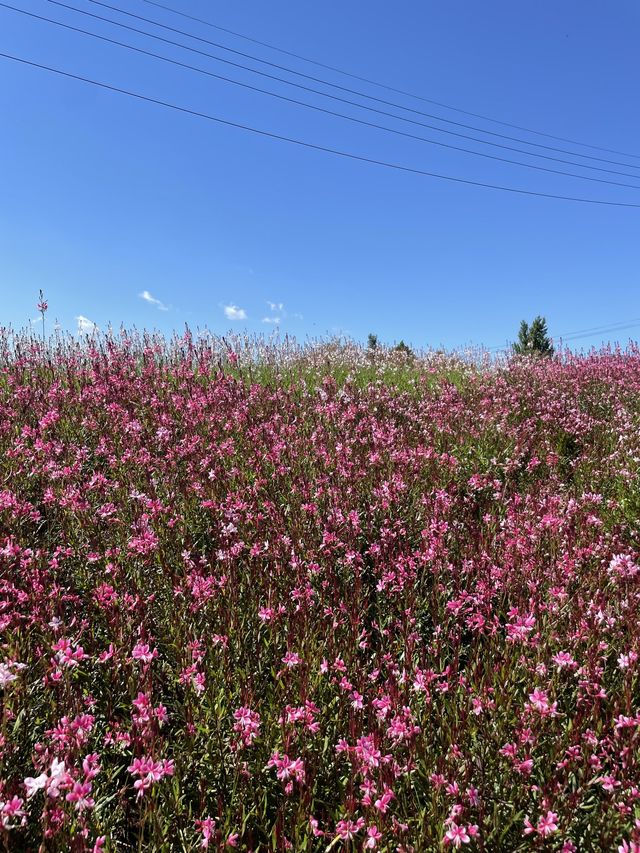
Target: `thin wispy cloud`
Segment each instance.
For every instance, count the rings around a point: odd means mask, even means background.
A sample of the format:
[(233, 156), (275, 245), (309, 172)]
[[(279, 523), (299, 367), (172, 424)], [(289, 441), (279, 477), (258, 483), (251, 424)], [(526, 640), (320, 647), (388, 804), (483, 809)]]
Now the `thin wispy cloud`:
[(333, 325), (330, 330), (333, 335), (339, 338), (351, 339), (352, 335), (352, 332), (339, 326)]
[(224, 306), (224, 312), (227, 319), (232, 320), (247, 320), (247, 315), (245, 310), (235, 305), (232, 304)]
[(83, 315), (79, 315), (74, 318), (77, 322), (77, 329), (78, 333), (83, 334), (90, 334), (98, 330), (98, 326), (92, 321)]
[(155, 306), (159, 310), (163, 311), (167, 311), (170, 309), (163, 302), (152, 295), (147, 289), (138, 294), (139, 298), (143, 300), (149, 304)]
[(271, 301), (267, 300), (266, 303), (271, 313), (262, 318), (262, 323), (269, 324), (278, 325), (285, 319), (292, 318), (298, 320), (302, 320), (303, 318), (302, 314), (296, 312), (291, 314), (289, 314), (285, 308), (284, 303)]
[[(31, 327), (38, 327), (42, 328), (42, 316), (28, 320)], [(58, 332), (63, 330), (62, 324), (57, 320), (55, 320), (52, 327), (51, 327), (54, 332)], [(47, 331), (50, 327), (49, 324), (47, 322), (46, 327)], [(38, 328), (38, 332), (40, 331)]]

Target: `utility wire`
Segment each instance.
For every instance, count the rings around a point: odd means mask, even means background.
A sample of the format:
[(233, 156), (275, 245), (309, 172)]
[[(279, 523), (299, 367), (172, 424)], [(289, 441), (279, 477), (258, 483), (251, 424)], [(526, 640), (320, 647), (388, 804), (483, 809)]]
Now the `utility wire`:
[(617, 324), (613, 326), (602, 328), (581, 333), (554, 336), (554, 340), (561, 340), (562, 342), (575, 340), (587, 337), (595, 336), (601, 334), (612, 332), (622, 331), (640, 326), (640, 322), (628, 322), (623, 324)]
[[(610, 332), (622, 331), (640, 326), (640, 318), (635, 318), (628, 321), (621, 321), (603, 326), (598, 326), (559, 335), (552, 336), (552, 340), (556, 342), (560, 341), (564, 342), (576, 340)], [(510, 349), (512, 345), (508, 344), (507, 345), (491, 347), (486, 351), (493, 352)]]
[(593, 333), (597, 333), (604, 331), (614, 330), (614, 327), (626, 328), (630, 324), (635, 325), (640, 323), (640, 317), (607, 324), (603, 327), (602, 325), (583, 329), (556, 336), (559, 340), (559, 338), (565, 339), (572, 336)]
[(109, 24), (188, 51), (209, 58), (227, 65), (247, 71), (268, 79), (277, 81), (301, 90), (322, 96), (332, 100), (362, 109), (375, 114), (382, 115), (417, 126), (426, 128), (444, 134), (473, 141), (477, 143), (534, 157), (590, 170), (637, 179), (638, 175), (597, 166), (579, 163), (502, 144), (480, 139), (476, 137), (401, 116), (307, 86), (286, 79), (216, 55), (211, 53), (121, 22), (81, 9), (58, 0), (48, 0), (52, 4)]
[(42, 22), (50, 24), (121, 47), (152, 58), (229, 83), (297, 105), (362, 125), (433, 145), (513, 165), (559, 175), (610, 185), (640, 190), (640, 185), (632, 184), (604, 179), (527, 163), (441, 142), (368, 121), (285, 96), (274, 92), (185, 63), (170, 58), (163, 55), (40, 15), (28, 11), (0, 1), (0, 7), (22, 14)]
[(141, 0), (148, 4), (233, 36), (327, 70), (331, 71), (382, 89), (462, 114), (511, 128), (551, 139), (622, 156), (640, 159), (640, 155), (616, 150), (571, 139), (522, 126), (463, 109), (458, 107), (397, 88), (310, 58), (224, 27), (207, 20), (186, 13), (154, 0)]
[[(164, 29), (193, 39), (254, 61), (304, 78), (369, 100), (456, 126), (508, 140), (535, 147), (606, 163), (640, 170), (639, 166), (581, 153), (529, 141), (484, 129), (411, 108), (352, 89), (296, 70), (288, 67), (273, 63), (250, 54), (226, 46), (146, 17), (138, 15), (100, 0), (88, 0), (93, 4)], [(54, 0), (48, 0), (59, 5), (65, 5)]]
[(522, 195), (612, 207), (640, 209), (640, 204), (561, 195), (487, 183), (429, 171), (367, 157), (264, 130), (178, 105), (63, 70), (0, 51), (0, 57), (67, 78), (75, 80), (185, 114), (200, 118), (226, 126), (242, 130), (264, 137), (356, 161), (391, 169), (409, 174), (436, 178), (460, 184), (498, 190)]

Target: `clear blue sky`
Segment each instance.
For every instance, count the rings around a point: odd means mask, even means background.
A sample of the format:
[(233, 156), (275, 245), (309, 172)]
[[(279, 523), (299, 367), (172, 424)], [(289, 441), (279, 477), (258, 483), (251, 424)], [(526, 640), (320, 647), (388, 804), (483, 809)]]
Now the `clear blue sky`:
[[(371, 330), (387, 341), (403, 339), (419, 346), (498, 345), (515, 335), (520, 319), (545, 313), (552, 335), (633, 320), (639, 316), (640, 209), (603, 207), (515, 195), (396, 172), (259, 137), (0, 59), (0, 322), (22, 327), (33, 317), (38, 288), (45, 289), (52, 317), (73, 330), (80, 315), (104, 328), (108, 323), (170, 330), (184, 325), (269, 331), (265, 317), (281, 317), (280, 329), (302, 337), (342, 331), (362, 340)], [(337, 2), (164, 0), (175, 7), (262, 40), (417, 94), (530, 128), (640, 155), (640, 114), (638, 110), (640, 7), (632, 0), (609, 5), (591, 0), (399, 2)], [(547, 174), (439, 148), (294, 106), (0, 9), (0, 50), (255, 127), (415, 168), (544, 192), (640, 203), (640, 191)], [(529, 162), (633, 184), (631, 179), (501, 151), (342, 105), (104, 24), (41, 0), (12, 0), (17, 6), (297, 98), (435, 139)], [(261, 57), (417, 109), (522, 138), (628, 163), (632, 169), (571, 157), (574, 161), (637, 174), (640, 188), (640, 162), (523, 133), (382, 91), (177, 17), (137, 0), (107, 0), (115, 5)], [(639, 336), (639, 329), (578, 339), (579, 346)], [(139, 22), (142, 27), (223, 56), (222, 51)], [(83, 0), (65, 0), (89, 11), (125, 21), (123, 17)], [(165, 311), (138, 296), (145, 291), (170, 309)], [(225, 306), (236, 306), (236, 320), (225, 316)]]

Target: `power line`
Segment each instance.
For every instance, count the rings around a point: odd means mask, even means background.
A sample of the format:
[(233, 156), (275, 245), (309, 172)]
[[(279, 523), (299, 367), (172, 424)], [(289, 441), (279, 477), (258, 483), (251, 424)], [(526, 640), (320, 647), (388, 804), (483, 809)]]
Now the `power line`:
[[(552, 336), (552, 340), (566, 342), (580, 339), (610, 332), (622, 331), (640, 326), (640, 318), (633, 318), (626, 321), (617, 321), (616, 323), (598, 326), (558, 335)], [(510, 349), (510, 345), (492, 347), (487, 350), (493, 352)]]
[(523, 162), (437, 141), (348, 115), (295, 99), (185, 63), (170, 58), (121, 41), (43, 16), (0, 2), (0, 7), (22, 14), (42, 22), (50, 24), (124, 48), (149, 57), (229, 83), (297, 105), (335, 117), (411, 139), (500, 162), (554, 174), (610, 185), (640, 190), (640, 185), (608, 180)]
[[(392, 102), (304, 73), (229, 47), (168, 25), (152, 19), (141, 16), (100, 0), (88, 0), (93, 4), (178, 34), (186, 36), (195, 40), (289, 73), (369, 100), (456, 126), (527, 145), (583, 158), (640, 170), (640, 166), (580, 153), (539, 143), (532, 142), (441, 117)], [(48, 0), (58, 5), (66, 5), (55, 0)]]
[(308, 92), (376, 114), (386, 116), (413, 125), (426, 128), (441, 133), (503, 150), (511, 151), (529, 156), (574, 166), (580, 168), (637, 179), (639, 175), (587, 164), (577, 163), (572, 161), (480, 139), (476, 137), (436, 126), (392, 113), (335, 95), (262, 71), (165, 37), (154, 34), (142, 29), (87, 11), (57, 0), (48, 0), (52, 4), (109, 24), (211, 59), (293, 87)]
[(383, 167), (410, 174), (436, 178), (460, 184), (498, 190), (521, 195), (612, 207), (640, 209), (640, 204), (567, 196), (487, 183), (419, 169), (395, 163), (367, 157), (271, 132), (171, 103), (66, 71), (7, 53), (0, 52), (0, 57), (71, 79), (86, 83), (91, 85), (199, 118), (252, 133), (261, 136), (360, 162)]
[(640, 159), (640, 154), (633, 154), (583, 142), (518, 125), (464, 109), (397, 88), (310, 58), (221, 26), (209, 21), (186, 13), (154, 0), (141, 0), (149, 5), (161, 8), (172, 13), (244, 40), (316, 66), (377, 87), (385, 90), (466, 115), (536, 135), (609, 153)]
[(633, 324), (640, 323), (640, 317), (638, 318), (632, 318), (622, 321), (617, 321), (603, 325), (601, 324), (597, 326), (574, 331), (556, 337), (565, 339), (566, 337), (580, 334), (596, 332), (597, 333), (603, 330), (608, 330), (613, 326), (619, 326), (630, 323)]
[(564, 335), (554, 336), (554, 340), (570, 341), (604, 333), (611, 332), (622, 331), (640, 326), (640, 320), (633, 321), (621, 322), (607, 327), (588, 330), (578, 333), (572, 333)]

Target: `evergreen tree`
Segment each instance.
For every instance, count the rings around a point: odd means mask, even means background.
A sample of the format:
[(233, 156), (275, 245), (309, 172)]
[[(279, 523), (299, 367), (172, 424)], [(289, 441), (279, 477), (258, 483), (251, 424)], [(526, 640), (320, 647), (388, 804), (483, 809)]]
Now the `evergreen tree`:
[(555, 351), (548, 333), (545, 317), (537, 316), (530, 325), (524, 319), (521, 323), (517, 342), (513, 344), (513, 349), (516, 354), (521, 355), (535, 355), (552, 356)]
[(409, 358), (413, 358), (414, 354), (411, 348), (402, 340), (393, 348), (394, 351), (402, 353)]

